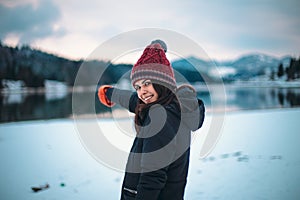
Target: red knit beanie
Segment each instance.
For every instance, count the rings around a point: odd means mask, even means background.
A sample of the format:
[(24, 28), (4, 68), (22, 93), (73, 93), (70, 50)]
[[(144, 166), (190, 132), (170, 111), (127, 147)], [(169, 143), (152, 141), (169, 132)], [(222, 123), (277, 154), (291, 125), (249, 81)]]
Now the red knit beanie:
[(143, 79), (149, 79), (155, 82), (155, 81), (159, 83), (166, 84), (165, 86), (169, 87), (171, 89), (176, 89), (176, 82), (173, 69), (170, 64), (169, 60), (167, 58), (165, 53), (167, 50), (167, 46), (162, 40), (156, 40), (146, 47), (141, 56), (137, 62), (132, 68), (131, 75), (132, 85), (134, 85), (136, 81)]

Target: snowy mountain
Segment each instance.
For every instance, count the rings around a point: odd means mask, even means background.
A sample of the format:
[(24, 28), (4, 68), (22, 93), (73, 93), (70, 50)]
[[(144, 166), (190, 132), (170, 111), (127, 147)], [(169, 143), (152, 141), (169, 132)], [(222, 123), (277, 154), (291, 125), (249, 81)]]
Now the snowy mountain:
[(245, 55), (235, 60), (229, 61), (208, 61), (194, 57), (190, 57), (186, 59), (177, 60), (172, 63), (174, 69), (181, 70), (186, 70), (190, 71), (199, 72), (204, 75), (213, 79), (217, 77), (222, 77), (223, 81), (249, 80), (258, 76), (265, 79), (270, 76), (272, 72), (277, 72), (279, 64), (282, 63), (285, 67), (289, 65), (291, 58), (290, 56), (279, 58), (263, 54), (248, 54), (250, 55)]
[(278, 58), (262, 54), (251, 54), (253, 55), (248, 55), (241, 57), (235, 61), (234, 61), (227, 66), (234, 68), (236, 71), (235, 77), (237, 78), (244, 79), (248, 79), (255, 76), (261, 76), (263, 75), (270, 76), (271, 73), (276, 71), (277, 72), (279, 64), (282, 63), (286, 67), (289, 63), (291, 58), (289, 57)]

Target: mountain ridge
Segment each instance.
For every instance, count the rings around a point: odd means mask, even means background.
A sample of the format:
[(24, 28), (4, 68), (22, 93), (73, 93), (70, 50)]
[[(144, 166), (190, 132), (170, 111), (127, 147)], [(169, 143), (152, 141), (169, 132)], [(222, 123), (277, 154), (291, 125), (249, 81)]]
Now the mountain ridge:
[[(266, 76), (270, 76), (272, 72), (277, 71), (279, 65), (282, 63), (284, 67), (288, 66), (292, 57), (287, 55), (279, 58), (278, 57), (265, 54), (261, 53), (250, 53), (238, 57), (237, 59), (227, 60), (226, 61), (208, 60), (201, 59), (194, 56), (189, 57), (184, 59), (179, 59), (172, 62), (173, 67), (176, 69), (180, 69), (187, 66), (188, 71), (194, 66), (196, 66), (196, 70), (201, 72), (201, 73), (205, 72), (214, 77), (221, 75), (224, 81), (243, 80), (247, 80), (253, 77), (258, 76), (264, 75)], [(227, 71), (227, 73), (217, 73), (218, 69), (221, 69), (221, 71)], [(228, 73), (229, 70), (232, 73)]]

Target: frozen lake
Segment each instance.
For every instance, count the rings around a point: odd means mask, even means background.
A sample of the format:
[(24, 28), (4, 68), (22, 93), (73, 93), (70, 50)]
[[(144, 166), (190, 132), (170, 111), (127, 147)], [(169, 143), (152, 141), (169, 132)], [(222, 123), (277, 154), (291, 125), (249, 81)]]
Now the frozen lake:
[[(300, 162), (299, 147), (300, 137), (299, 126), (300, 108), (295, 108), (291, 109), (275, 109), (231, 112), (226, 114), (221, 136), (214, 149), (204, 158), (200, 158), (199, 154), (206, 136), (209, 131), (213, 114), (211, 113), (207, 115), (203, 128), (198, 131), (192, 144), (191, 162), (185, 198), (189, 200), (208, 199), (250, 199), (300, 199)], [(90, 153), (83, 147), (73, 120), (69, 119), (57, 119), (53, 120), (45, 120), (0, 124), (0, 155), (1, 159), (0, 176), (0, 198), (12, 200), (29, 200), (42, 199), (46, 200), (61, 199), (69, 200), (84, 199), (94, 200), (99, 199), (119, 199), (121, 183), (123, 178), (123, 173), (112, 169), (96, 161)], [(105, 129), (118, 130), (113, 120), (105, 119), (103, 123)], [(49, 188), (36, 193), (32, 192), (31, 187), (43, 186), (48, 184)], [(88, 119), (84, 119), (80, 122), (88, 124), (92, 122)], [(130, 120), (123, 119), (122, 123), (131, 124)]]

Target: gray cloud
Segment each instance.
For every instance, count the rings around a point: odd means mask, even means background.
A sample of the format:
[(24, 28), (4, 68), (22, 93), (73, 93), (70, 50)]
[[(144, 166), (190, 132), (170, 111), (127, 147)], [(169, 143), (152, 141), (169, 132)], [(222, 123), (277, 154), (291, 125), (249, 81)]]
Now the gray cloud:
[(53, 4), (52, 0), (41, 0), (37, 6), (35, 7), (31, 4), (15, 6), (16, 7), (7, 7), (0, 3), (0, 39), (2, 39), (8, 35), (8, 34), (13, 33), (20, 35), (20, 43), (28, 43), (35, 39), (42, 38), (55, 34), (64, 34), (64, 30), (60, 29), (56, 30), (53, 26), (56, 21), (60, 19), (60, 11), (57, 6)]

